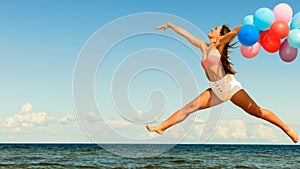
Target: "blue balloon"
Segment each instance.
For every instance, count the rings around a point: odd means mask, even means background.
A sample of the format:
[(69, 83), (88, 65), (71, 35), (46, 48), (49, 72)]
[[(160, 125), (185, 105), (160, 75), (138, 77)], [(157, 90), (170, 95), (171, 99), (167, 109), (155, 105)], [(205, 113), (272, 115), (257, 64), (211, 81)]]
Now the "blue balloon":
[(259, 8), (254, 14), (253, 21), (254, 19), (254, 25), (260, 30), (265, 30), (269, 29), (272, 24), (275, 20), (275, 17), (273, 11), (268, 8)]
[(253, 25), (253, 15), (247, 15), (247, 16), (243, 18), (242, 23), (242, 25)]
[(238, 38), (241, 44), (243, 44), (245, 46), (251, 46), (253, 45), (258, 41), (259, 37), (259, 32), (255, 26), (249, 25), (245, 25), (239, 30), (238, 34)]
[(300, 12), (299, 12), (295, 15), (294, 16), (292, 19), (291, 23), (290, 24), (290, 28), (291, 30), (294, 29), (300, 28)]
[(289, 45), (295, 48), (300, 48), (300, 29), (294, 29), (290, 31), (287, 40), (288, 38), (288, 41)]

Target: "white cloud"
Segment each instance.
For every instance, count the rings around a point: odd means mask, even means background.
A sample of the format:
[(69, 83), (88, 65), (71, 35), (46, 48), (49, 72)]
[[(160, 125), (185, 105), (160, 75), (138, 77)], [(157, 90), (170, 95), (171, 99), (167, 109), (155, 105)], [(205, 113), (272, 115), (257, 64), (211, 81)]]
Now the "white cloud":
[(20, 127), (16, 127), (12, 129), (12, 132), (16, 132), (17, 133), (21, 131), (21, 128)]
[[(249, 132), (250, 133), (256, 133), (258, 129), (259, 128), (253, 127), (253, 128), (248, 125), (242, 120), (228, 120), (226, 121), (222, 121), (218, 127), (213, 137), (217, 138), (226, 139), (246, 140), (250, 138)], [(257, 135), (255, 138), (257, 139), (261, 139), (261, 137)], [(253, 125), (259, 125), (259, 123), (257, 123)], [(259, 130), (258, 132), (260, 132)]]
[(197, 124), (203, 124), (205, 121), (202, 119), (198, 117), (197, 117), (193, 119), (193, 122)]
[(136, 111), (134, 116), (133, 117), (129, 117), (133, 120), (137, 120), (135, 121), (139, 123), (142, 122), (147, 122), (152, 121), (156, 119), (157, 119), (156, 115), (148, 113), (148, 114), (141, 111)]
[(136, 117), (139, 119), (143, 119), (144, 117), (144, 116), (143, 112), (140, 111), (136, 111)]
[(92, 111), (87, 113), (87, 117), (90, 119), (95, 119), (99, 118), (97, 114), (94, 112)]
[(226, 127), (226, 126), (221, 125), (219, 126), (218, 127), (214, 134), (214, 137), (218, 137), (216, 138), (220, 137), (218, 138), (228, 139), (230, 135), (230, 127)]
[(58, 125), (58, 124), (63, 125), (68, 125), (73, 126), (78, 124), (77, 120), (74, 116), (70, 114), (60, 118), (56, 118), (45, 112), (31, 112), (32, 110), (32, 105), (29, 103), (27, 103), (22, 106), (21, 112), (7, 118), (0, 122), (1, 128), (1, 132), (4, 132), (6, 128), (13, 132), (21, 132), (23, 128), (34, 127), (43, 129), (43, 127), (52, 127), (52, 128)]
[[(249, 134), (251, 138), (262, 139), (267, 140), (274, 141), (282, 139), (282, 134), (281, 130), (277, 130), (275, 126), (264, 124), (258, 124), (254, 126), (253, 126), (249, 133)], [(251, 128), (250, 126), (249, 128)]]
[(114, 128), (118, 128), (127, 127), (131, 125), (132, 125), (134, 124), (123, 119), (117, 119), (115, 120), (107, 120), (106, 123), (112, 127)]
[(184, 125), (176, 125), (171, 127), (173, 128), (169, 130), (170, 138), (183, 138), (186, 134), (187, 131)]
[[(75, 130), (80, 129), (78, 120), (75, 115), (69, 114), (59, 117), (53, 117), (50, 113), (42, 112), (33, 112), (31, 103), (26, 103), (21, 107), (21, 112), (6, 118), (0, 122), (0, 131), (2, 134), (2, 140), (0, 137), (1, 142), (10, 141), (22, 141), (27, 142), (33, 141), (37, 142), (42, 141), (46, 141), (73, 140), (75, 142), (81, 139), (86, 140), (83, 132), (81, 134), (74, 135)], [(105, 122), (118, 133), (128, 137), (141, 139), (142, 138), (160, 138), (167, 143), (182, 137), (189, 133), (184, 141), (193, 142), (201, 141), (200, 139), (203, 128), (207, 125), (213, 125), (200, 118), (190, 118), (181, 123), (171, 127), (163, 136), (158, 135), (155, 133), (147, 131), (144, 125), (133, 123), (125, 119), (101, 120), (100, 115), (93, 112), (86, 113), (86, 126), (90, 127), (93, 130), (98, 130), (103, 132), (101, 136), (105, 136), (109, 140), (116, 142), (122, 142), (122, 140), (118, 140), (111, 132), (104, 133), (111, 130), (105, 130)], [(280, 143), (289, 143), (289, 138), (279, 129), (275, 126), (263, 121), (252, 121), (252, 122), (240, 120), (221, 120), (212, 136), (207, 142), (232, 143), (241, 143), (245, 142), (249, 143), (256, 142), (269, 143), (273, 142)], [(295, 131), (300, 131), (300, 126), (299, 122), (292, 125)], [(136, 116), (140, 119), (144, 118), (142, 112), (137, 112)], [(188, 127), (191, 127), (191, 124), (194, 124), (190, 132)]]
[(32, 105), (29, 103), (27, 103), (23, 105), (21, 111), (22, 112), (27, 113), (31, 111), (32, 109)]
[(63, 117), (62, 117), (58, 120), (61, 125), (70, 126), (74, 126), (72, 127), (79, 126), (79, 123), (76, 117), (72, 115), (69, 114), (67, 115)]
[[(241, 120), (222, 120), (217, 127), (217, 128), (208, 142), (220, 142), (224, 143), (241, 142), (246, 142), (248, 143), (255, 142), (272, 143), (270, 142), (282, 143), (290, 141), (288, 137), (281, 130), (275, 126), (269, 123), (262, 121), (253, 122), (249, 122)], [(195, 119), (195, 122), (199, 121), (199, 123), (195, 123), (195, 125), (191, 133), (188, 138), (191, 140), (199, 140), (205, 126), (210, 124), (205, 122), (201, 123), (201, 119)], [(300, 129), (300, 124), (293, 124), (294, 129), (296, 132), (299, 127)]]
[(53, 117), (49, 115), (45, 112), (39, 112), (37, 113), (33, 112), (31, 113), (23, 113), (17, 114), (11, 117), (6, 118), (4, 125), (8, 127), (29, 127), (40, 126), (44, 126), (46, 125), (54, 119)]
[(239, 139), (243, 138), (247, 138), (246, 129), (246, 127), (244, 121), (240, 120), (233, 120), (232, 119), (231, 124), (234, 129), (230, 135), (233, 138), (239, 138)]
[(81, 131), (76, 117), (70, 114), (66, 115), (62, 117), (55, 117), (50, 114), (52, 113), (42, 112), (34, 112), (30, 103), (26, 103), (21, 107), (20, 112), (0, 120), (0, 132), (2, 136), (0, 138), (0, 142), (62, 142), (66, 141), (71, 142), (72, 140), (75, 142), (79, 142), (83, 140), (88, 140), (84, 133), (81, 134), (77, 131)]
[(63, 124), (67, 124), (77, 122), (76, 116), (75, 118), (74, 116), (69, 114), (70, 115), (67, 115), (61, 118), (60, 119), (59, 121)]
[(96, 121), (96, 123), (100, 121), (102, 121), (102, 119), (99, 114), (98, 114), (93, 111), (86, 113), (85, 116), (85, 120), (87, 120), (89, 124), (90, 123), (95, 123)]

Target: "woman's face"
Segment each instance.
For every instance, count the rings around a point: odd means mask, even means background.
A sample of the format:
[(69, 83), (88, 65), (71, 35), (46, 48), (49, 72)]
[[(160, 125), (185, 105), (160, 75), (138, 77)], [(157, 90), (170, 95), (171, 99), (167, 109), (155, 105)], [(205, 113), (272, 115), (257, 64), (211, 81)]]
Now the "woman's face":
[(220, 32), (222, 28), (222, 26), (219, 26), (215, 28), (212, 28), (210, 33), (208, 35), (209, 38), (216, 38), (220, 36), (221, 35)]

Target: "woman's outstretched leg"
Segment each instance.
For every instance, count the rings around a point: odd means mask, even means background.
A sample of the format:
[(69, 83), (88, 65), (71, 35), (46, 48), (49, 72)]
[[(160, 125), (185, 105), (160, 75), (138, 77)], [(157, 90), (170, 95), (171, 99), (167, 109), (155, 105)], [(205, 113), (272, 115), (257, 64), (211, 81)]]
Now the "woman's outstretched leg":
[(296, 143), (298, 142), (298, 138), (297, 134), (293, 131), (291, 127), (283, 123), (274, 113), (270, 111), (259, 107), (243, 89), (239, 91), (231, 98), (231, 100), (234, 104), (238, 106), (251, 115), (265, 120), (277, 126), (283, 130), (292, 140), (295, 144)]
[(147, 124), (146, 128), (151, 132), (156, 132), (159, 134), (163, 134), (166, 129), (176, 124), (181, 122), (188, 117), (188, 115), (198, 110), (199, 110), (211, 107), (218, 104), (222, 103), (222, 101), (213, 93), (211, 89), (207, 89), (201, 94), (188, 104), (182, 108), (178, 110), (166, 120), (164, 122), (157, 126), (148, 126)]

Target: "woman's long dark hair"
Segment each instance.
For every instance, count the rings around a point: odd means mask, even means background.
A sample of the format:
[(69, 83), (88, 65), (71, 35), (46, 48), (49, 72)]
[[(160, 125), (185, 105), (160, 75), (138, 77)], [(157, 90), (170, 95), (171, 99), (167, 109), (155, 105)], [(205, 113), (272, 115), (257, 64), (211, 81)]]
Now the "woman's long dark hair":
[[(228, 55), (229, 51), (230, 48), (234, 48), (234, 45), (237, 43), (230, 44), (230, 42), (226, 44), (225, 45), (221, 54), (221, 59), (223, 67), (226, 73), (232, 74), (236, 74), (237, 72), (232, 69), (232, 65), (233, 65), (230, 61), (230, 59)], [(220, 33), (222, 35), (224, 35), (231, 31), (230, 30), (228, 26), (226, 25), (222, 25), (222, 27)]]

